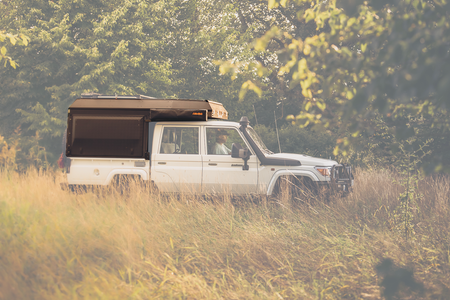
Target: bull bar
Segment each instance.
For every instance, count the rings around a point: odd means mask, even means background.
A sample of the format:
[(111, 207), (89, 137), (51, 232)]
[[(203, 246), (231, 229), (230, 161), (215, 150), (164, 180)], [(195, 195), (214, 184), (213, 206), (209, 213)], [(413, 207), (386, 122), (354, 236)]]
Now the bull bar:
[(348, 193), (353, 185), (354, 179), (351, 166), (350, 166), (346, 164), (338, 164), (333, 166), (332, 166), (330, 174), (330, 183), (332, 188), (335, 189), (341, 190)]

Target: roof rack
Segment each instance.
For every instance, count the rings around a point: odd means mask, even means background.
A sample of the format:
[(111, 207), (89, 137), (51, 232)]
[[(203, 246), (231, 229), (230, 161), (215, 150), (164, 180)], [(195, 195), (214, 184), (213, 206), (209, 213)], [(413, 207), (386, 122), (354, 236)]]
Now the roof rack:
[(81, 94), (81, 98), (96, 99), (156, 99), (156, 98), (148, 96), (142, 95), (116, 95), (118, 94), (112, 95), (106, 95), (95, 93), (84, 93), (86, 94)]

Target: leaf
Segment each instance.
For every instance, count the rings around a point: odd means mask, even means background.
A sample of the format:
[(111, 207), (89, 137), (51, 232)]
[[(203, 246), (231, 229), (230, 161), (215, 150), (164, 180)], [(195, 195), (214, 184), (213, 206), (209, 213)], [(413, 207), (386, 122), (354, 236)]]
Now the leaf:
[(339, 146), (336, 145), (333, 151), (333, 155), (336, 156), (339, 154)]
[(322, 111), (324, 111), (326, 108), (326, 103), (325, 103), (321, 101), (317, 101), (316, 104), (318, 108)]
[(8, 38), (10, 39), (10, 43), (13, 45), (17, 44), (16, 43), (16, 37), (13, 35), (12, 35)]
[(309, 55), (311, 51), (311, 46), (309, 44), (305, 44), (304, 47), (303, 52), (305, 55)]
[(269, 10), (274, 8), (278, 7), (278, 4), (276, 0), (268, 0), (268, 6)]
[(265, 72), (265, 68), (259, 64), (259, 65), (256, 66), (257, 71), (257, 75), (260, 77), (263, 77)]
[(365, 44), (361, 44), (361, 49), (362, 53), (366, 53), (365, 52), (367, 48), (367, 43), (363, 43)]
[(242, 84), (239, 94), (239, 100), (242, 101), (245, 97), (246, 94), (248, 90), (251, 90), (254, 91), (260, 98), (262, 94), (262, 90), (257, 86), (250, 80), (248, 80)]
[(239, 101), (242, 101), (245, 97), (245, 96), (248, 91), (248, 83), (246, 82), (242, 84), (239, 94)]
[(351, 18), (347, 20), (347, 27), (351, 27), (356, 21), (356, 19), (355, 18)]
[(310, 89), (302, 89), (302, 95), (306, 98), (312, 98), (312, 93)]
[(219, 71), (222, 75), (226, 74), (230, 72), (230, 73), (234, 73), (234, 65), (232, 64), (228, 61), (221, 63), (219, 67)]
[(357, 137), (358, 136), (360, 132), (358, 131), (355, 132), (351, 134), (352, 136), (353, 137)]
[(279, 34), (280, 31), (278, 27), (277, 26), (273, 26), (270, 30), (265, 33), (262, 37), (257, 39), (256, 42), (255, 46), (255, 50), (259, 51), (263, 51), (266, 50), (267, 45), (272, 39), (274, 37)]
[(267, 45), (267, 41), (268, 42), (264, 37), (257, 39), (255, 46), (255, 50), (260, 51), (264, 51)]
[(307, 111), (311, 108), (311, 104), (312, 105), (310, 101), (308, 101), (305, 106), (305, 111)]
[(1, 55), (4, 56), (5, 56), (7, 51), (5, 47), (3, 46), (0, 51)]
[(349, 100), (350, 100), (355, 96), (353, 94), (349, 89), (346, 94), (346, 98)]
[(336, 52), (341, 53), (341, 51), (336, 45), (332, 44), (331, 46)]
[(23, 35), (22, 36), (22, 41), (25, 46), (28, 46), (29, 38), (27, 36)]
[(249, 90), (251, 90), (255, 92), (260, 98), (262, 94), (262, 90), (252, 82), (250, 82), (249, 85)]

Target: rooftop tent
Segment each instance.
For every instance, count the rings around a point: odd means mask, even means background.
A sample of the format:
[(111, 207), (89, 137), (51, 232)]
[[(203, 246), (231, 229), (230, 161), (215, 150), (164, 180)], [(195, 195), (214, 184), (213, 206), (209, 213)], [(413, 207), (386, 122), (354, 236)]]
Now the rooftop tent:
[(178, 99), (159, 99), (141, 95), (133, 96), (121, 96), (107, 95), (89, 94), (87, 95), (82, 95), (82, 97), (76, 100), (69, 108), (70, 112), (73, 109), (121, 109), (125, 110), (129, 109), (133, 109), (157, 111), (184, 111), (207, 110), (208, 112), (207, 117), (211, 119), (228, 119), (228, 113), (221, 103), (208, 100)]
[(78, 99), (69, 107), (66, 152), (67, 157), (96, 157), (145, 158), (147, 151), (148, 128), (145, 123), (156, 121), (205, 121), (209, 118), (216, 119), (228, 119), (228, 113), (220, 103), (207, 100), (173, 99), (159, 99), (141, 95), (133, 96), (114, 96), (94, 94), (87, 94)]

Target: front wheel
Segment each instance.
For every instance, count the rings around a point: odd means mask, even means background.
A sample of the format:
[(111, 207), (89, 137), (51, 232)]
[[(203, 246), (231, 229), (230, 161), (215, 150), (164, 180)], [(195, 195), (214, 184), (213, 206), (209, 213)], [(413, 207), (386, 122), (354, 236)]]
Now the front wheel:
[(274, 190), (272, 195), (276, 198), (281, 199), (304, 200), (308, 200), (312, 198), (316, 198), (320, 190), (318, 184), (307, 177), (288, 175), (286, 176), (280, 176), (277, 181), (275, 185)]

